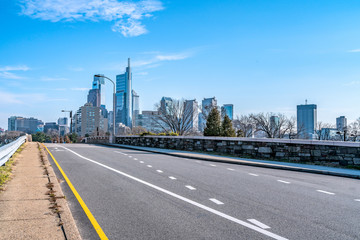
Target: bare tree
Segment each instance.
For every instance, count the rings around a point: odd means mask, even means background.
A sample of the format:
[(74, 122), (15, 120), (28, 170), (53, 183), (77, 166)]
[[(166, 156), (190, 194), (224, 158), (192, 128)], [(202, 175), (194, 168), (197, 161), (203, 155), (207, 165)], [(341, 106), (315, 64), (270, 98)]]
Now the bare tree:
[(147, 131), (144, 127), (140, 126), (135, 126), (137, 127), (133, 127), (132, 130), (132, 134), (137, 135), (139, 135), (145, 132), (147, 132)]
[(349, 124), (347, 128), (347, 132), (349, 135), (350, 136), (349, 139), (350, 141), (350, 139), (355, 142), (356, 140), (357, 142), (357, 140), (360, 135), (360, 118), (357, 119), (353, 122)]
[(242, 115), (239, 117), (238, 115), (237, 117), (234, 121), (233, 119), (233, 125), (237, 132), (238, 137), (252, 137), (253, 131), (255, 125), (253, 119), (246, 115)]
[(277, 113), (279, 114), (269, 113), (261, 113), (257, 114), (251, 114), (250, 117), (254, 122), (256, 127), (256, 132), (263, 132), (267, 138), (282, 138), (287, 134), (289, 133), (289, 119), (283, 114)]
[(172, 132), (176, 133), (180, 135), (185, 135), (189, 134), (194, 130), (195, 126), (193, 125), (197, 123), (198, 115), (198, 106), (194, 107), (192, 104), (187, 104), (185, 100), (176, 100), (174, 99), (164, 107), (159, 104), (156, 106), (159, 113), (158, 115), (154, 115), (153, 120), (166, 132)]
[(291, 139), (295, 139), (299, 138), (304, 134), (305, 130), (305, 129), (304, 125), (300, 125), (298, 126), (296, 122), (296, 118), (293, 116), (289, 118), (287, 123), (288, 127), (288, 138)]

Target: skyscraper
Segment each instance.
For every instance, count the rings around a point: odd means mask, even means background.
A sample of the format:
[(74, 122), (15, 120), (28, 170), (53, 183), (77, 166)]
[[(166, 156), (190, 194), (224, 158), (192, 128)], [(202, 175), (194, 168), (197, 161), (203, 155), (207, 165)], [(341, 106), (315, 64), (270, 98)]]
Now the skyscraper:
[(160, 102), (160, 112), (163, 113), (169, 113), (169, 108), (171, 107), (173, 100), (172, 98), (168, 97), (162, 97), (161, 101)]
[(36, 132), (41, 130), (44, 123), (42, 121), (35, 118), (29, 117), (31, 118), (22, 118), (18, 117), (15, 121), (15, 131), (20, 131), (25, 132), (29, 134), (32, 134)]
[(94, 74), (94, 79), (92, 85), (92, 89), (89, 90), (88, 98), (87, 102), (93, 104), (93, 106), (98, 107), (105, 104), (105, 88), (102, 86), (106, 83), (105, 82), (103, 77), (95, 77), (98, 76), (105, 76), (102, 74), (96, 74), (95, 76)]
[(212, 109), (212, 108), (217, 107), (217, 101), (215, 97), (211, 98), (204, 98), (202, 101), (202, 110), (200, 114), (199, 115), (198, 121), (199, 123), (199, 130), (203, 132), (206, 125), (206, 120), (209, 114)]
[(8, 118), (8, 131), (16, 131), (16, 124), (15, 126), (16, 122), (16, 119), (21, 118), (23, 117), (16, 116), (12, 116)]
[(336, 126), (337, 130), (342, 132), (346, 129), (347, 125), (347, 118), (345, 116), (341, 116), (337, 118), (336, 119)]
[(226, 114), (230, 119), (231, 120), (233, 120), (233, 104), (224, 104), (221, 108), (221, 116), (224, 117), (225, 117)]
[(298, 105), (297, 108), (297, 127), (300, 137), (307, 139), (312, 138), (315, 133), (317, 122), (317, 105), (313, 104), (307, 104), (303, 105)]
[(131, 94), (132, 88), (132, 77), (130, 65), (130, 58), (128, 58), (128, 66), (125, 73), (116, 76), (116, 106), (115, 108), (116, 112), (115, 119), (116, 125), (120, 123), (122, 123), (131, 128), (132, 126), (132, 98)]
[[(184, 118), (189, 120), (188, 121), (189, 127), (191, 132), (197, 132), (199, 124), (198, 123), (198, 103), (195, 98), (194, 100), (186, 100), (184, 104), (185, 104), (184, 109)], [(185, 124), (187, 124), (186, 122)]]

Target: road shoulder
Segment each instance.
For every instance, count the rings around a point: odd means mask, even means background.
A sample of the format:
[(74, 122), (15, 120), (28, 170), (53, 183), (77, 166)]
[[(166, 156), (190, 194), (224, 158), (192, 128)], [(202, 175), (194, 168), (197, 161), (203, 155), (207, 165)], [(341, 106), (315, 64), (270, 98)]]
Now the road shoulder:
[(41, 146), (34, 142), (29, 142), (18, 156), (14, 167), (13, 178), (7, 183), (5, 191), (0, 193), (0, 233), (1, 239), (65, 239), (65, 234), (67, 239), (81, 239), (72, 216), (53, 170)]

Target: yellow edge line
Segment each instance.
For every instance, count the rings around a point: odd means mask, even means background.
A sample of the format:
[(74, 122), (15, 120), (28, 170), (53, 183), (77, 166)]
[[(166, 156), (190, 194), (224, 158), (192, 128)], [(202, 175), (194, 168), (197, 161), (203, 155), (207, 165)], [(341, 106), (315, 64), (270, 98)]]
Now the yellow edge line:
[(94, 228), (98, 234), (101, 240), (105, 240), (109, 239), (107, 237), (98, 223), (88, 208), (85, 203), (80, 196), (77, 191), (68, 178), (54, 157), (48, 149), (44, 144), (42, 144), (50, 155), (60, 171), (67, 183), (70, 188), (75, 196), (82, 207), (87, 216), (92, 224)]

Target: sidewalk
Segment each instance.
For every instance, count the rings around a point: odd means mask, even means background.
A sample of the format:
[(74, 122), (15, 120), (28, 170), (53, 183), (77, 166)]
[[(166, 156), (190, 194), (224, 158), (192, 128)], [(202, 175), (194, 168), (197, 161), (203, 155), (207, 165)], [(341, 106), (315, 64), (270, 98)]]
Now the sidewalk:
[(6, 190), (0, 193), (0, 239), (65, 239), (65, 234), (68, 239), (81, 239), (73, 219), (54, 172), (47, 159), (46, 154), (43, 154), (44, 158), (41, 158), (37, 143), (33, 142), (27, 142), (24, 149), (16, 159), (13, 174), (13, 178), (6, 185)]
[(286, 170), (295, 171), (306, 172), (310, 173), (321, 174), (344, 177), (351, 178), (360, 179), (360, 170), (347, 169), (314, 165), (306, 164), (291, 163), (275, 161), (258, 160), (252, 159), (247, 159), (235, 157), (226, 157), (219, 155), (200, 153), (185, 151), (166, 149), (145, 147), (117, 144), (106, 144), (111, 146), (131, 149), (144, 151), (163, 154), (179, 157), (187, 158), (210, 161), (218, 162), (222, 162), (236, 164), (252, 166)]

